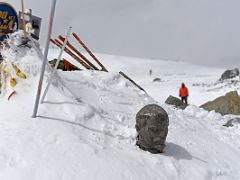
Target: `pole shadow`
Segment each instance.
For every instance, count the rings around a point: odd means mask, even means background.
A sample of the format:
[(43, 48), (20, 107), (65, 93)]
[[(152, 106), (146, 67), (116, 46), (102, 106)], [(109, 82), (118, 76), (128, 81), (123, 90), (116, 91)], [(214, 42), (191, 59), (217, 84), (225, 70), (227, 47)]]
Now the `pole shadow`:
[(78, 102), (74, 102), (66, 101), (58, 102), (48, 101), (44, 101), (43, 104), (47, 104), (56, 105), (62, 105), (66, 104), (75, 105), (84, 105), (82, 103)]
[(41, 118), (43, 119), (57, 121), (68, 124), (68, 125), (70, 124), (71, 125), (78, 126), (90, 131), (101, 134), (114, 138), (118, 138), (118, 140), (130, 139), (127, 137), (125, 137), (121, 135), (114, 135), (107, 131), (103, 131), (96, 129), (88, 127), (80, 123), (67, 120), (59, 118), (53, 117), (42, 116), (38, 116), (36, 117)]

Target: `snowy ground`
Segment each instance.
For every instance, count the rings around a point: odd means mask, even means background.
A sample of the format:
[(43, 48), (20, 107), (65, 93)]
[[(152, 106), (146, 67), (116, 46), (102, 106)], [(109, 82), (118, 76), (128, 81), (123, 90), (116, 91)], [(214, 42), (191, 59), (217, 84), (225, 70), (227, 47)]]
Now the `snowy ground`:
[[(239, 90), (238, 86), (228, 85), (227, 83), (219, 85), (213, 85), (224, 70), (215, 68), (198, 66), (181, 62), (141, 59), (103, 55), (97, 55), (110, 71), (109, 73), (84, 71), (66, 72), (59, 71), (59, 75), (81, 101), (76, 101), (60, 84), (51, 87), (45, 102), (41, 105), (36, 119), (31, 118), (39, 75), (35, 73), (39, 70), (40, 63), (34, 52), (30, 52), (23, 58), (18, 60), (18, 65), (27, 72), (28, 80), (19, 80), (16, 88), (17, 94), (8, 102), (5, 95), (0, 98), (0, 174), (1, 180), (97, 180), (109, 179), (124, 180), (144, 180), (148, 179), (155, 180), (193, 180), (225, 180), (240, 179), (240, 138), (239, 125), (229, 128), (221, 126), (233, 116), (225, 116), (212, 112), (207, 112), (196, 107), (223, 94), (231, 90)], [(164, 154), (152, 154), (141, 150), (135, 146), (136, 133), (135, 128), (135, 115), (143, 106), (150, 103), (158, 103), (168, 112), (170, 120), (169, 133), (167, 139), (166, 148)], [(170, 94), (176, 96), (181, 82), (185, 82), (190, 90), (190, 105), (185, 111), (177, 110), (163, 103)], [(148, 94), (143, 93), (119, 75), (118, 70), (126, 73), (144, 88)], [(56, 58), (58, 51), (52, 49), (48, 59)], [(161, 78), (162, 82), (152, 82), (155, 77)], [(151, 68), (153, 72), (152, 76), (148, 75)], [(193, 84), (201, 84), (194, 87)]]

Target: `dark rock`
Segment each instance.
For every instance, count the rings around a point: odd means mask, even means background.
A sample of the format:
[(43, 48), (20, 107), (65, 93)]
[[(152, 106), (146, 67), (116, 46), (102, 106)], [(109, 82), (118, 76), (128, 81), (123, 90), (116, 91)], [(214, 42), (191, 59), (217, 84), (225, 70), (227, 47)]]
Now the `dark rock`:
[(161, 78), (155, 78), (154, 77), (153, 82), (161, 82)]
[(200, 106), (202, 108), (208, 111), (212, 111), (213, 110), (223, 115), (229, 114), (240, 115), (240, 97), (237, 92), (238, 91), (232, 91), (223, 96), (219, 97), (216, 99), (212, 101), (206, 103)]
[[(60, 61), (58, 65), (57, 69), (62, 69), (63, 71), (64, 67), (64, 63), (63, 60), (60, 60)], [(56, 63), (57, 63), (57, 59), (52, 59), (54, 60), (49, 61), (49, 64), (52, 65), (50, 66), (54, 68)]]
[(236, 68), (231, 70), (226, 70), (221, 76), (220, 81), (224, 81), (223, 80), (235, 78), (237, 76), (239, 76), (239, 70), (240, 69)]
[(170, 95), (165, 102), (167, 104), (175, 106), (177, 108), (181, 109), (185, 109), (188, 105), (183, 102), (178, 98)]
[(229, 120), (226, 124), (222, 125), (228, 127), (233, 127), (235, 123), (236, 124), (240, 124), (240, 118), (236, 118)]
[(167, 112), (161, 107), (157, 105), (153, 104), (151, 104), (144, 107), (137, 113), (136, 118), (136, 124), (135, 126), (138, 133), (137, 145), (142, 149), (146, 151), (148, 151), (152, 153), (162, 153), (165, 146), (166, 136), (167, 138), (168, 130), (169, 120)]

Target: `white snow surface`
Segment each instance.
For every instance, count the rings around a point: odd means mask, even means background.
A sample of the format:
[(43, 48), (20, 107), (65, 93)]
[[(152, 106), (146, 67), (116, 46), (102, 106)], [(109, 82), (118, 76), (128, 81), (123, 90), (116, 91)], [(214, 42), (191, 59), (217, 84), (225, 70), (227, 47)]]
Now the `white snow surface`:
[[(4, 92), (0, 99), (0, 180), (111, 180), (147, 180), (227, 180), (240, 179), (240, 127), (237, 123), (234, 127), (227, 128), (222, 125), (235, 116), (231, 115), (223, 116), (217, 113), (205, 111), (198, 106), (231, 90), (239, 90), (239, 84), (233, 85), (228, 82), (220, 84), (214, 84), (224, 70), (210, 67), (198, 66), (181, 62), (133, 58), (99, 54), (96, 55), (107, 67), (110, 73), (84, 70), (69, 72), (58, 71), (59, 75), (81, 101), (76, 101), (68, 91), (59, 84), (51, 86), (44, 103), (39, 105), (38, 118), (32, 118), (33, 107), (36, 95), (41, 61), (32, 49), (22, 57), (9, 57), (28, 75), (26, 80), (17, 79), (16, 93), (8, 102), (7, 97), (9, 91)], [(170, 122), (165, 151), (161, 154), (153, 154), (139, 149), (136, 144), (135, 115), (144, 105), (155, 103), (163, 107), (168, 113)], [(169, 95), (178, 96), (178, 89), (182, 81), (186, 83), (190, 91), (189, 101), (191, 105), (184, 110), (178, 110), (171, 106), (166, 106), (164, 102)], [(138, 89), (117, 73), (122, 70), (144, 88), (147, 94)], [(59, 50), (50, 50), (49, 59), (57, 57)], [(46, 73), (43, 87), (45, 88), (49, 74)], [(152, 82), (155, 77), (161, 78), (161, 82)], [(149, 75), (150, 68), (153, 73)]]

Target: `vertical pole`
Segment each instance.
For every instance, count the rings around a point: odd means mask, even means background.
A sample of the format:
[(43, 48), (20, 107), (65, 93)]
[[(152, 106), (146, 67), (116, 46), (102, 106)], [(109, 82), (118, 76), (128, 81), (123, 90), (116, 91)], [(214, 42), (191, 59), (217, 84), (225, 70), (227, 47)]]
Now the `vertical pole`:
[(72, 27), (69, 27), (66, 37), (66, 38), (62, 47), (56, 63), (54, 69), (51, 74), (50, 79), (49, 77), (49, 81), (45, 90), (42, 97), (40, 102), (43, 103), (44, 100), (49, 88), (51, 84), (56, 71), (58, 66), (63, 53), (69, 38), (71, 31)]
[(50, 41), (52, 30), (54, 16), (56, 4), (56, 0), (53, 0), (52, 3), (51, 12), (50, 16), (49, 27), (47, 39), (45, 48), (44, 53), (44, 55), (42, 65), (40, 77), (38, 85), (38, 88), (35, 102), (34, 109), (32, 117), (35, 118), (36, 118), (37, 113), (40, 99), (41, 94), (42, 84), (44, 74), (46, 65), (47, 63), (47, 59), (49, 47)]
[(24, 36), (25, 40), (27, 38), (26, 29), (25, 15), (24, 2), (24, 0), (21, 0), (22, 6), (22, 21), (23, 19), (22, 23), (23, 21)]

